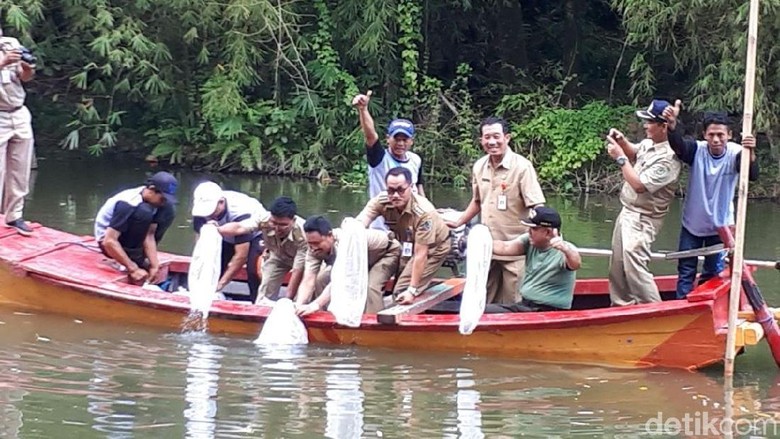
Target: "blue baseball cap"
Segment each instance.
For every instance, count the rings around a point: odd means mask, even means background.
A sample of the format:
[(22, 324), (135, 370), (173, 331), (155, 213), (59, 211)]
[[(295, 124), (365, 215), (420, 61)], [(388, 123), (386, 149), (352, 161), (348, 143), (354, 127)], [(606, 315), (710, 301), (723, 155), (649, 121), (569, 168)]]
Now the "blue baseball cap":
[(174, 203), (178, 202), (175, 195), (178, 185), (177, 179), (170, 173), (162, 171), (155, 174), (146, 181), (146, 186), (152, 188), (156, 191), (162, 193), (167, 202)]
[(404, 119), (394, 119), (389, 123), (387, 132), (389, 137), (393, 137), (397, 134), (401, 133), (411, 138), (414, 137), (415, 131), (414, 125), (410, 120)]
[(662, 114), (665, 108), (671, 105), (668, 101), (662, 100), (653, 100), (646, 110), (640, 110), (636, 111), (636, 115), (641, 119), (650, 121), (655, 122), (659, 122), (664, 123), (668, 121), (662, 116)]

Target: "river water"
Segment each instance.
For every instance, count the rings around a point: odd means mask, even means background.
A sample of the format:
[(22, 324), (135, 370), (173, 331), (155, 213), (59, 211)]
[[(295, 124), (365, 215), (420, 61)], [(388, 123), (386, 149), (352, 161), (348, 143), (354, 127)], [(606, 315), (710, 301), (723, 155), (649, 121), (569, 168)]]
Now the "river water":
[[(685, 435), (720, 437), (725, 405), (722, 372), (719, 367), (696, 373), (672, 370), (630, 371), (596, 367), (538, 364), (523, 361), (442, 354), (316, 345), (278, 349), (256, 347), (249, 338), (175, 332), (117, 322), (83, 321), (76, 316), (33, 315), (1, 309), (0, 324), (0, 438), (108, 438), (403, 437), (675, 437)], [(75, 233), (91, 234), (95, 214), (106, 198), (120, 189), (142, 184), (149, 169), (142, 161), (52, 155), (41, 160), (25, 215), (28, 219)], [(303, 216), (321, 212), (333, 220), (358, 212), (368, 198), (362, 188), (342, 188), (309, 182), (240, 176), (217, 176), (180, 171), (180, 213), (161, 246), (164, 251), (190, 253), (194, 242), (188, 212), (191, 189), (202, 178), (212, 178), (227, 188), (257, 196), (266, 206), (281, 193), (295, 198)], [(738, 437), (780, 437), (780, 425), (773, 423), (780, 409), (780, 374), (763, 342), (738, 358), (733, 406)], [(581, 247), (607, 248), (619, 206), (614, 197), (592, 196), (578, 199), (549, 198), (548, 203), (562, 211), (564, 237)], [(774, 260), (780, 253), (780, 239), (773, 230), (780, 214), (779, 205), (755, 201), (748, 205), (746, 258)], [(463, 208), (471, 195), (464, 189), (425, 187), (436, 206)], [(675, 206), (655, 247), (658, 251), (675, 249), (679, 223), (679, 204)], [(769, 304), (780, 304), (780, 274), (767, 269), (756, 276)], [(605, 277), (607, 260), (587, 258), (579, 277)], [(655, 273), (674, 273), (671, 263), (655, 264)]]

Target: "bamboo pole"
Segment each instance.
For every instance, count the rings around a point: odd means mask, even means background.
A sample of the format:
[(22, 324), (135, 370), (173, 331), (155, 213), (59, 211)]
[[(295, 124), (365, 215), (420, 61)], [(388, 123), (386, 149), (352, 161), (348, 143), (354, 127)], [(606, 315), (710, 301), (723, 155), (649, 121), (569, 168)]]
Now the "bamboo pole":
[[(738, 311), (743, 271), (744, 242), (748, 188), (748, 177), (750, 161), (750, 151), (743, 147), (738, 188), (738, 201), (734, 255), (732, 261), (732, 275), (728, 315), (728, 329), (724, 365), (724, 373), (727, 378), (733, 376), (734, 368), (736, 333), (736, 323)], [(754, 105), (756, 52), (758, 24), (759, 0), (751, 0), (750, 5), (746, 65), (742, 135), (752, 135), (753, 109)]]

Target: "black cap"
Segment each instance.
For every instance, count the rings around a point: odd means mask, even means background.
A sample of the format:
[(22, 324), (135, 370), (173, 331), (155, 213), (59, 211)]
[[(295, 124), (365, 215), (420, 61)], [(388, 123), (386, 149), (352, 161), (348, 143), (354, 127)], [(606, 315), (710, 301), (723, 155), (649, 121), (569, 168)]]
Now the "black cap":
[(163, 194), (167, 202), (176, 203), (177, 201), (175, 196), (178, 185), (177, 179), (170, 173), (162, 171), (155, 174), (146, 181), (146, 186), (151, 188)]
[(561, 228), (561, 218), (557, 211), (550, 207), (541, 206), (530, 210), (529, 218), (522, 219), (521, 223), (530, 227), (538, 227)]

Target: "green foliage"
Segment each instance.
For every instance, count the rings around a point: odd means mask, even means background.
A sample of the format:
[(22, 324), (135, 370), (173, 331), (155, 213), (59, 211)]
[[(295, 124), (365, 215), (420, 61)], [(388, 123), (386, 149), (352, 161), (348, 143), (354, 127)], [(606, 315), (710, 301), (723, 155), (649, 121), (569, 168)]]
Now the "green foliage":
[(422, 21), (422, 10), (417, 0), (400, 0), (397, 6), (398, 10), (397, 17), (399, 25), (399, 33), (398, 44), (401, 50), (401, 60), (402, 64), (401, 79), (402, 92), (399, 111), (403, 114), (410, 114), (418, 96), (418, 85), (420, 81), (419, 62), (420, 55), (418, 45), (423, 41), (420, 29)]
[[(590, 191), (603, 176), (600, 172), (610, 161), (605, 153), (604, 138), (610, 127), (624, 127), (628, 121), (628, 116), (633, 114), (633, 107), (610, 107), (602, 101), (594, 101), (579, 109), (559, 108), (546, 108), (531, 119), (512, 125), (515, 142), (528, 150), (528, 157), (537, 164), (537, 170), (540, 178), (559, 191)], [(505, 99), (511, 101), (509, 96)]]
[[(97, 155), (109, 148), (145, 149), (173, 163), (205, 169), (294, 175), (365, 184), (365, 150), (351, 98), (360, 91), (373, 90), (371, 111), (380, 129), (391, 117), (411, 117), (418, 128), (414, 149), (424, 157), (427, 178), (467, 187), (472, 164), (481, 154), (477, 130), (480, 119), (498, 113), (513, 123), (514, 147), (533, 159), (547, 185), (561, 191), (602, 187), (608, 171), (600, 161), (604, 130), (610, 125), (623, 126), (627, 108), (605, 106), (602, 101), (645, 103), (651, 95), (684, 99), (689, 108), (741, 110), (747, 2), (612, 0), (603, 3), (580, 0), (527, 1), (401, 0), (143, 0), (119, 3), (102, 0), (14, 0), (0, 2), (4, 31), (33, 49), (39, 59), (37, 79), (27, 86), (30, 101), (40, 132), (71, 149), (85, 147)], [(755, 124), (773, 140), (780, 115), (778, 50), (773, 39), (778, 32), (780, 0), (762, 0)], [(62, 123), (57, 114), (70, 114), (69, 123)]]
[[(613, 7), (622, 16), (629, 43), (637, 49), (628, 74), (635, 80), (630, 93), (643, 101), (658, 91), (673, 98), (681, 98), (691, 110), (723, 109), (735, 113), (741, 113), (744, 92), (749, 1), (737, 2), (729, 0), (660, 2), (640, 0), (612, 0)], [(776, 97), (780, 92), (780, 59), (775, 39), (780, 30), (780, 21), (774, 19), (780, 12), (780, 0), (762, 0), (760, 4), (760, 22), (757, 59), (755, 109), (755, 127), (760, 131), (770, 130), (780, 123), (780, 101)], [(665, 79), (658, 75), (658, 71), (686, 72), (692, 78), (688, 87), (676, 87), (672, 91), (659, 90), (658, 84)]]

